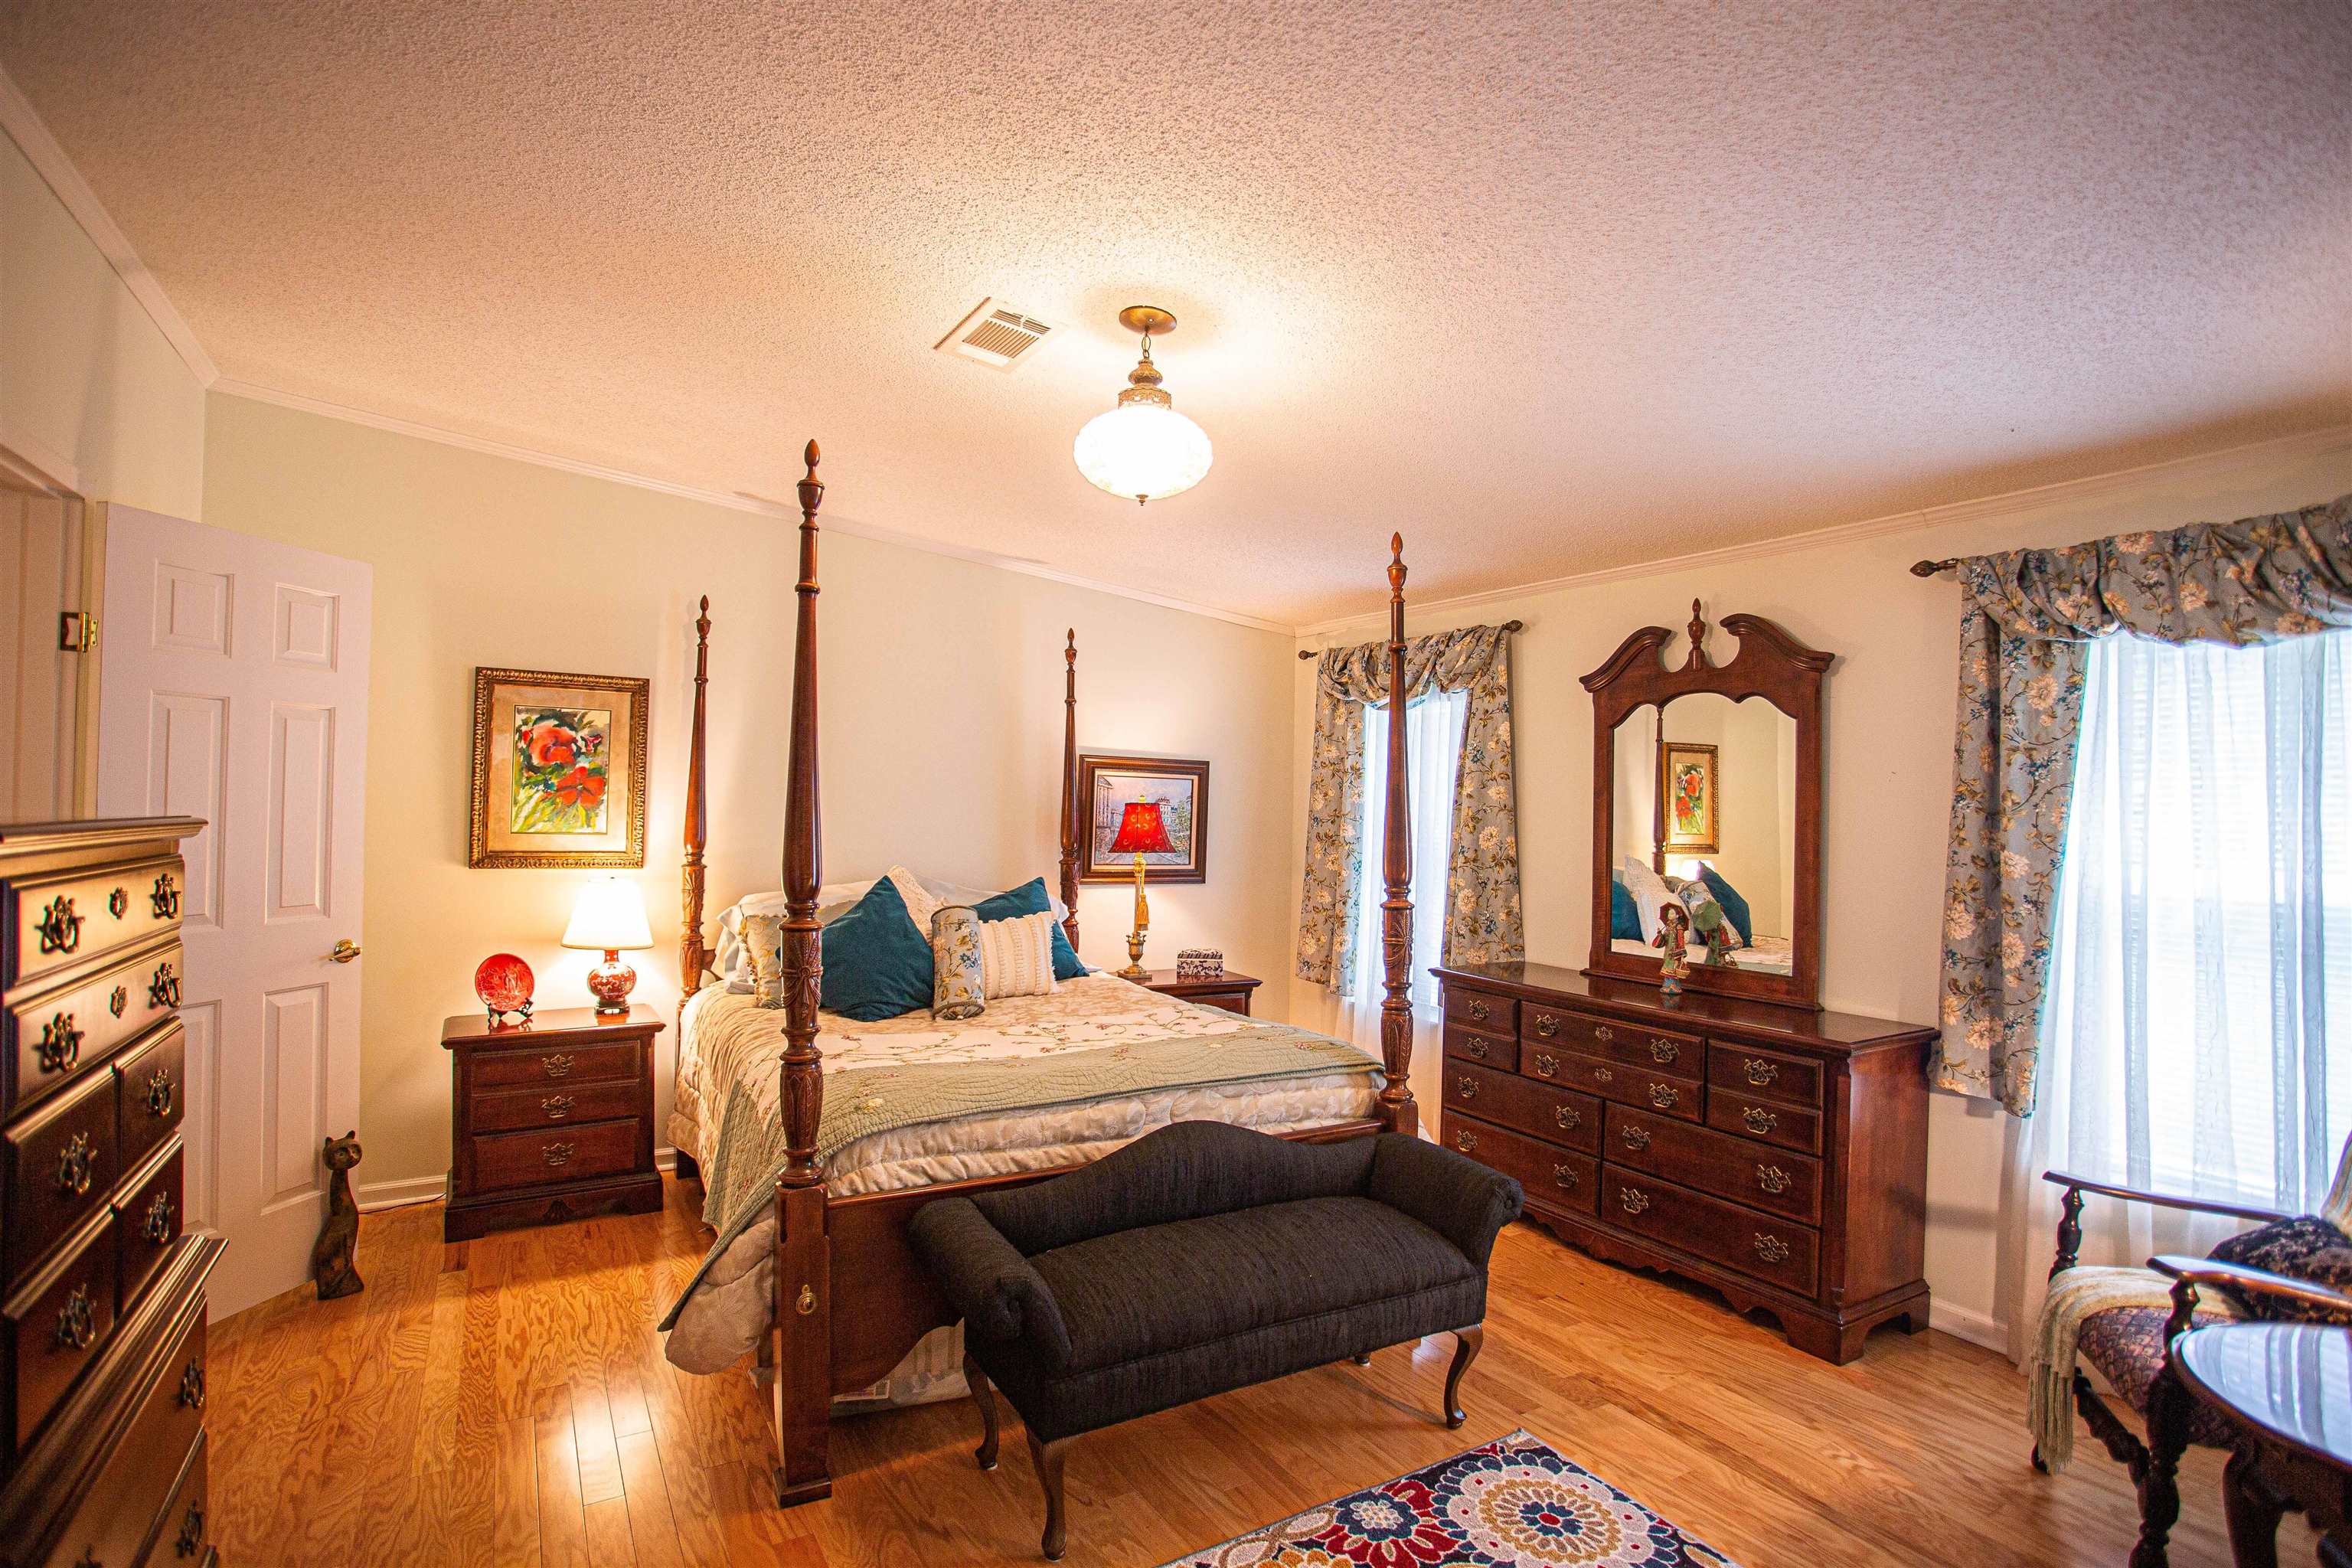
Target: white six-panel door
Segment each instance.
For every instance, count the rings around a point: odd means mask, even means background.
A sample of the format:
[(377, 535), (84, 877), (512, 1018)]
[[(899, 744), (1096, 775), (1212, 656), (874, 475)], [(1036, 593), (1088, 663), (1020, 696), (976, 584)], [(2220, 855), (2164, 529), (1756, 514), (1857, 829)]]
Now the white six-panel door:
[(361, 963), (331, 959), (339, 941), (361, 946), (362, 843), (372, 568), (362, 563), (118, 505), (107, 508), (100, 705), (99, 808), (102, 816), (193, 815), (210, 825), (185, 845), (184, 1019), (188, 1035), (185, 1195), (189, 1222), (219, 1230), (230, 1242), (207, 1290), (217, 1319), (303, 1282), (324, 1207), (320, 1142), (357, 1126)]

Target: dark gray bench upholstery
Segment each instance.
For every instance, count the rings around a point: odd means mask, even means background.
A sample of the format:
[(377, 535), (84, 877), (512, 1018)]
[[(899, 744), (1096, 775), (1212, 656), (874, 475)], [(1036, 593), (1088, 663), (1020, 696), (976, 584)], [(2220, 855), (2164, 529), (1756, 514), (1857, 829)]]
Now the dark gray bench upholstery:
[(1202, 1398), (1444, 1331), (1459, 1339), (1444, 1396), (1448, 1426), (1459, 1426), (1458, 1383), (1479, 1345), (1489, 1254), (1497, 1231), (1520, 1211), (1518, 1184), (1438, 1145), (1397, 1133), (1308, 1145), (1215, 1122), (1182, 1122), (1158, 1131), (1081, 1171), (1026, 1187), (937, 1201), (915, 1215), (911, 1237), (966, 1324), (967, 1369), (987, 1432), (979, 1458), (992, 1467), (997, 1437), (992, 1381), (1022, 1414), (1047, 1499), (1046, 1556), (1062, 1554), (1061, 1446), (1079, 1434)]

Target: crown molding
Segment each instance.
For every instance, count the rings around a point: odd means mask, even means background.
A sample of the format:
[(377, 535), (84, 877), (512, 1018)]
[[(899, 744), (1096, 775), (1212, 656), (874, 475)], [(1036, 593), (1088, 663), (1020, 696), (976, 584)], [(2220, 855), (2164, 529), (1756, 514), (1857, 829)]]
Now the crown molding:
[(219, 378), (220, 372), (185, 321), (13, 79), (0, 68), (0, 131), (5, 131), (111, 267), (204, 388), (210, 388)]
[[(1734, 545), (1415, 603), (1409, 607), (1417, 616), (1514, 601), (1556, 592), (1811, 550), (1873, 538), (1959, 524), (1989, 522), (2005, 517), (2156, 484), (2189, 482), (2263, 461), (2294, 461), (2352, 447), (2352, 425), (2340, 425), (2101, 474)], [(1304, 625), (1296, 633), (1305, 642), (1381, 622), (1386, 611), (1377, 609)]]
[[(351, 405), (226, 377), (214, 384), (211, 391), (471, 451), (652, 491), (724, 509), (779, 519), (797, 518), (796, 510), (751, 495), (709, 489)], [(828, 511), (824, 526), (832, 531), (907, 548), (1286, 637), (1297, 635), (1291, 623), (1271, 620), (1177, 596), (1087, 577), (1037, 561), (939, 541)]]

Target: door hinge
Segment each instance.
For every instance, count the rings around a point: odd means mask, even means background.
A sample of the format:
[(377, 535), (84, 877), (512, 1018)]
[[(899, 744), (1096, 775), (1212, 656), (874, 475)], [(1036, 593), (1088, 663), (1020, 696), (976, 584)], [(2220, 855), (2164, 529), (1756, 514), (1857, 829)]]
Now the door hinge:
[(60, 651), (85, 653), (98, 646), (100, 628), (98, 616), (92, 612), (69, 610), (61, 613), (58, 647)]

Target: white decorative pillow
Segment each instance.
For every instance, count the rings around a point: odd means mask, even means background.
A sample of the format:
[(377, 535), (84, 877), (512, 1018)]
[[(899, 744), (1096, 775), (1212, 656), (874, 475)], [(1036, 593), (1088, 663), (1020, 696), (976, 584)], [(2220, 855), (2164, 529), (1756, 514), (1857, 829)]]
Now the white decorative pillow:
[[(731, 993), (752, 994), (755, 981), (751, 956), (741, 937), (745, 921), (754, 915), (783, 916), (786, 910), (786, 895), (782, 889), (747, 895), (720, 913), (713, 952), (713, 967)], [(818, 890), (816, 913), (820, 927), (849, 910), (869, 890), (877, 879), (823, 885)]]
[(1629, 894), (1633, 900), (1641, 922), (1643, 942), (1654, 941), (1660, 928), (1659, 911), (1665, 903), (1680, 901), (1654, 869), (1645, 863), (1629, 856), (1621, 860), (1619, 868)]
[(781, 935), (782, 916), (772, 914), (751, 914), (744, 918), (741, 942), (752, 964), (754, 1005), (763, 1008), (779, 1008), (786, 1005), (781, 966)]
[(1048, 910), (1024, 916), (982, 922), (979, 928), (985, 992), (988, 998), (1053, 994), (1057, 988), (1054, 974), (1052, 935), (1054, 916)]
[(885, 874), (898, 892), (916, 928), (928, 941), (931, 933), (932, 918), (947, 902), (929, 892), (914, 873), (902, 866), (894, 866)]

